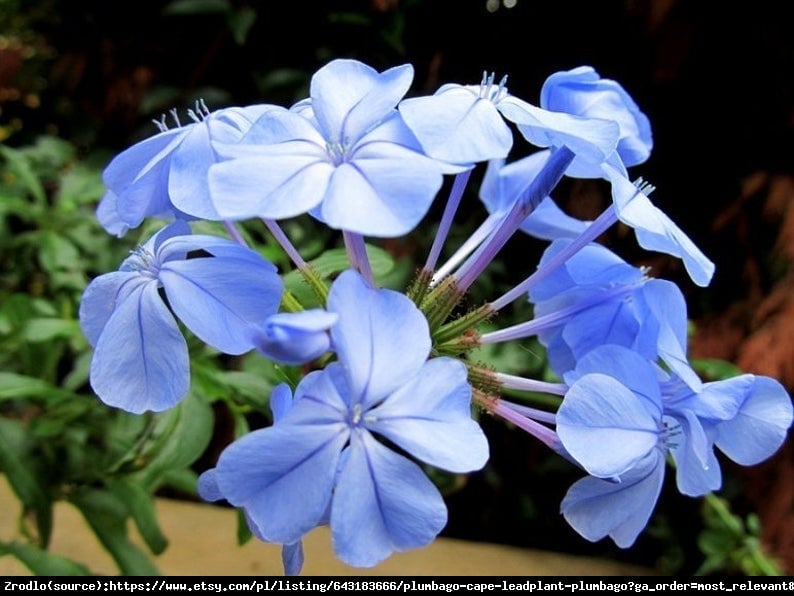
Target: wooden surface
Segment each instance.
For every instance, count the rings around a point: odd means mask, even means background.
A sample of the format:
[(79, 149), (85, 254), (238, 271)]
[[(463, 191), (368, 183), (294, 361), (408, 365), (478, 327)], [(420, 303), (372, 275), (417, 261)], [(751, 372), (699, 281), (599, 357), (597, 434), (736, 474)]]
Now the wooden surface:
[[(440, 538), (427, 548), (396, 554), (374, 568), (362, 569), (346, 566), (333, 556), (329, 531), (324, 526), (309, 534), (304, 541), (305, 563), (302, 575), (325, 575), (342, 576), (375, 575), (399, 576), (412, 575), (492, 575), (496, 576), (595, 575), (649, 575), (650, 570), (619, 563), (495, 545)], [(236, 544), (236, 515), (233, 510), (219, 506), (161, 499), (157, 502), (158, 516), (163, 532), (169, 540), (169, 547), (155, 561), (162, 574), (168, 576), (255, 575), (282, 576), (280, 547), (253, 539), (241, 547)], [(95, 574), (118, 575), (118, 569), (90, 531), (78, 511), (67, 503), (56, 505), (52, 551), (87, 565)], [(0, 475), (0, 540), (7, 541), (15, 537), (20, 504)], [(0, 557), (0, 576), (30, 575), (27, 569), (10, 556)]]

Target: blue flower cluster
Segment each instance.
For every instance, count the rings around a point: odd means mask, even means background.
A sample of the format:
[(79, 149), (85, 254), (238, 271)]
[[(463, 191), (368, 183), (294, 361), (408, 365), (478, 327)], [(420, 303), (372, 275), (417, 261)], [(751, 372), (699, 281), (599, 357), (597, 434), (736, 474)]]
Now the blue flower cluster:
[[(329, 524), (337, 557), (354, 566), (373, 566), (394, 552), (429, 545), (445, 525), (448, 512), (424, 465), (460, 474), (479, 470), (488, 462), (488, 443), (472, 412), (474, 407), (490, 412), (534, 436), (581, 470), (584, 476), (571, 487), (560, 506), (564, 518), (588, 541), (611, 537), (621, 548), (630, 546), (650, 520), (669, 463), (681, 493), (698, 497), (721, 487), (721, 474), (715, 448), (740, 465), (753, 465), (771, 456), (785, 441), (792, 419), (792, 400), (777, 380), (748, 374), (704, 384), (687, 360), (687, 306), (678, 287), (626, 262), (595, 239), (618, 221), (632, 228), (641, 247), (679, 257), (696, 285), (708, 285), (715, 266), (650, 199), (651, 184), (630, 180), (627, 168), (643, 163), (652, 151), (650, 122), (622, 86), (586, 66), (553, 74), (543, 83), (538, 107), (510, 94), (505, 82), (486, 74), (479, 85), (445, 84), (434, 95), (406, 98), (414, 75), (410, 64), (379, 72), (355, 60), (334, 60), (313, 74), (309, 97), (288, 108), (267, 104), (214, 111), (199, 103), (188, 124), (157, 122), (161, 132), (119, 154), (104, 171), (107, 190), (96, 214), (108, 232), (121, 236), (151, 217), (171, 221), (112, 272), (98, 277), (86, 288), (79, 315), (94, 352), (90, 373), (92, 388), (106, 404), (136, 413), (170, 409), (189, 392), (189, 351), (177, 319), (196, 337), (224, 354), (258, 351), (277, 362), (304, 365), (305, 374), (295, 386), (279, 385), (269, 397), (274, 423), (232, 442), (199, 481), (199, 493), (207, 500), (225, 500), (243, 511), (254, 536), (283, 546), (285, 572), (299, 573), (303, 561), (301, 538), (319, 525)], [(376, 286), (364, 239), (407, 235), (423, 222), (447, 175), (454, 181), (428, 258), (404, 293)], [(457, 311), (470, 287), (517, 230), (550, 243), (535, 271), (508, 292), (460, 316)], [(342, 234), (351, 267), (331, 281), (316, 276), (280, 228), (277, 220), (307, 215)], [(276, 268), (243, 242), (235, 222), (260, 219), (323, 300), (321, 308), (283, 310), (284, 284)], [(524, 378), (474, 365), (466, 356), (475, 347), (534, 336), (544, 345), (558, 384)], [(611, 186), (612, 204), (592, 222), (567, 216), (550, 196), (563, 177), (602, 179)], [(488, 216), (446, 263), (437, 263), (473, 168), (485, 166), (480, 195)], [(480, 326), (518, 298), (532, 302), (532, 319), (485, 333)], [(559, 396), (557, 411), (541, 410), (503, 397), (504, 388)], [(229, 239), (190, 233), (195, 220), (224, 222)], [(516, 136), (526, 142), (525, 157), (510, 159)]]

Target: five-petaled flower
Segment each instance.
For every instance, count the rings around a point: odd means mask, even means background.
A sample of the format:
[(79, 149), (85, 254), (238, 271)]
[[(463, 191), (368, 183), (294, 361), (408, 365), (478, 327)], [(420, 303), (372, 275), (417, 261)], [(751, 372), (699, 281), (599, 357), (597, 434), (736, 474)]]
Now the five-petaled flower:
[(385, 443), (384, 439), (420, 461), (455, 473), (481, 469), (488, 457), (488, 446), (482, 431), (471, 415), (471, 393), (465, 366), (457, 360), (442, 357), (429, 359), (430, 337), (425, 317), (408, 298), (394, 291), (369, 287), (359, 274), (347, 270), (333, 283), (327, 309), (340, 317), (330, 332), (338, 360), (320, 371), (309, 373), (297, 386), (291, 407), (272, 426), (248, 434), (226, 448), (214, 469), (204, 475), (201, 485), (211, 498), (222, 497), (244, 510), (258, 537), (275, 543), (295, 544), (310, 530), (323, 523), (330, 523), (335, 554), (350, 565), (373, 566), (393, 552), (428, 545), (446, 524), (446, 507), (436, 487), (418, 464)]
[[(229, 354), (241, 354), (255, 348), (254, 337), (267, 317), (277, 311), (284, 286), (274, 266), (253, 251), (226, 239), (190, 234), (188, 223), (177, 221), (163, 229), (132, 253), (122, 264), (119, 271), (101, 275), (92, 281), (83, 294), (79, 312), (82, 329), (94, 349), (90, 370), (90, 381), (95, 392), (107, 404), (130, 412), (161, 411), (172, 407), (186, 395), (189, 387), (189, 361), (187, 344), (171, 311), (197, 336), (210, 346)], [(188, 259), (189, 253), (203, 251), (206, 255)], [(168, 303), (159, 294), (162, 288)], [(232, 278), (235, 284), (225, 283)]]

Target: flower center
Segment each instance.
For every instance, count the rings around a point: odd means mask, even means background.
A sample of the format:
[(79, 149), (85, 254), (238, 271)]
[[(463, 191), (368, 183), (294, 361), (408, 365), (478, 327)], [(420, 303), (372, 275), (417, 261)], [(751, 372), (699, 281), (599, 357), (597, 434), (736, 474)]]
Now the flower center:
[[(188, 116), (196, 123), (202, 122), (212, 114), (206, 105), (203, 99), (198, 99), (195, 104), (195, 109), (188, 109), (187, 112)], [(164, 113), (159, 120), (152, 120), (159, 130), (161, 132), (166, 132), (169, 128), (166, 120), (166, 116)], [(179, 118), (177, 110), (175, 109), (168, 110), (177, 128), (181, 128), (182, 124)]]
[(333, 141), (326, 142), (326, 150), (331, 162), (336, 166), (338, 166), (347, 161), (348, 157), (348, 152), (350, 148), (347, 142)]
[(148, 250), (142, 246), (139, 246), (130, 251), (130, 257), (127, 258), (120, 268), (123, 271), (132, 271), (137, 272), (147, 277), (157, 278), (159, 274), (159, 265), (154, 255)]
[(505, 97), (508, 93), (506, 85), (507, 79), (507, 75), (503, 76), (498, 85), (494, 85), (495, 75), (493, 72), (489, 74), (484, 70), (482, 80), (480, 85), (479, 96), (484, 99), (487, 99), (495, 104)]

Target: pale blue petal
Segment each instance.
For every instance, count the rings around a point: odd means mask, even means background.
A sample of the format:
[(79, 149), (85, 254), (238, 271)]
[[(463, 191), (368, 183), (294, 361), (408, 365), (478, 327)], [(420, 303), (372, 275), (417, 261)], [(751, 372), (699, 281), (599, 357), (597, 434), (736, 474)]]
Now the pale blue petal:
[(185, 127), (164, 131), (137, 143), (118, 154), (108, 165), (103, 172), (102, 179), (106, 186), (118, 194), (149, 175), (151, 171), (168, 158), (179, 144), (191, 125)]
[(240, 354), (254, 348), (253, 333), (269, 316), (277, 311), (282, 291), (282, 282), (269, 263), (257, 268), (249, 259), (236, 259), (220, 257), (165, 262), (161, 268), (159, 275), (171, 307), (182, 322), (204, 342), (227, 354)]
[(380, 562), (393, 552), (426, 546), (432, 542), (447, 522), (447, 512), (443, 499), (434, 485), (417, 465), (380, 444), (365, 430), (352, 434), (347, 460), (340, 474), (333, 499), (330, 523), (335, 554), (343, 561), (353, 566), (370, 567)]
[(733, 418), (719, 424), (716, 428), (717, 433), (715, 445), (734, 461), (742, 465), (755, 465), (773, 455), (782, 446), (792, 422), (792, 405), (791, 398), (783, 386), (777, 380), (764, 376), (750, 376), (753, 382), (742, 403), (738, 414)]
[(399, 112), (395, 111), (382, 120), (379, 124), (362, 137), (352, 152), (353, 160), (385, 157), (390, 156), (395, 159), (407, 160), (413, 159), (425, 162), (422, 168), (434, 168), (445, 174), (457, 174), (471, 168), (471, 164), (456, 164), (440, 160), (432, 156), (428, 156), (412, 131), (406, 124)]
[(671, 435), (668, 441), (671, 453), (676, 465), (676, 481), (679, 491), (683, 494), (694, 497), (701, 496), (719, 489), (722, 484), (722, 477), (719, 463), (713, 451), (713, 444), (706, 430), (696, 416), (689, 412), (684, 416), (667, 419)]
[(556, 430), (567, 452), (591, 475), (604, 478), (608, 478), (622, 474), (631, 469), (658, 445), (661, 420), (648, 407), (645, 400), (641, 399), (614, 378), (598, 373), (591, 373), (580, 378), (569, 389), (556, 415)]
[(220, 489), (217, 482), (217, 477), (216, 470), (213, 468), (202, 473), (197, 480), (197, 490), (200, 497), (205, 501), (212, 502), (223, 500), (225, 498)]
[(135, 288), (142, 284), (148, 283), (147, 279), (135, 272), (121, 271), (104, 274), (91, 281), (84, 291), (79, 305), (79, 321), (83, 332), (90, 345), (95, 347), (108, 321), (120, 303), (124, 301)]
[(394, 237), (406, 234), (415, 228), (427, 212), (443, 181), (442, 175), (436, 164), (420, 155), (392, 146), (390, 151), (381, 155), (360, 152), (353, 163), (344, 163), (337, 167), (330, 179), (321, 208), (321, 219), (331, 227), (376, 237)]
[(530, 214), (524, 221), (520, 227), (522, 231), (536, 238), (551, 241), (561, 238), (575, 238), (582, 234), (590, 222), (580, 220), (565, 213), (550, 197), (546, 197)]
[[(618, 285), (637, 283), (644, 276), (641, 270), (629, 264), (603, 245), (592, 243), (583, 247), (562, 266), (554, 270), (531, 289), (530, 298), (533, 302), (540, 303), (551, 300), (569, 290), (574, 289), (580, 290), (591, 285), (595, 291), (605, 291)], [(543, 268), (550, 260), (569, 245), (571, 241), (565, 238), (561, 238), (552, 242), (541, 257), (539, 268)], [(550, 312), (555, 306), (549, 308), (543, 307), (545, 312)]]
[(418, 139), (426, 153), (435, 158), (459, 164), (471, 164), (487, 160), (506, 157), (512, 146), (513, 140), (512, 133), (491, 101), (481, 97), (465, 87), (459, 86), (431, 96), (406, 99), (400, 103), (399, 110), (406, 122)]
[(640, 110), (636, 103), (620, 84), (615, 81), (601, 78), (592, 67), (582, 66), (571, 70), (555, 73), (546, 79), (541, 90), (540, 103), (542, 108), (558, 112), (564, 112), (577, 116), (615, 121), (620, 126), (620, 139), (616, 150), (624, 164), (629, 167), (646, 161), (650, 154), (653, 144), (650, 121)]
[[(250, 262), (252, 266), (262, 271), (278, 272), (276, 266), (266, 260), (256, 251), (227, 238), (198, 234), (191, 235), (188, 228), (187, 235), (171, 236), (160, 242), (157, 251), (158, 260), (162, 263), (177, 260), (184, 260), (187, 254), (194, 251), (205, 251), (216, 257)], [(277, 283), (273, 290), (280, 292), (281, 283)], [(268, 276), (272, 280), (273, 276)], [(171, 226), (175, 226), (177, 222)]]
[(156, 276), (156, 270), (164, 260), (185, 260), (189, 248), (180, 251), (175, 248), (163, 255), (161, 250), (166, 241), (173, 241), (177, 238), (184, 236), (189, 237), (191, 232), (190, 227), (186, 222), (178, 220), (162, 228), (137, 249), (131, 252), (130, 256), (123, 261), (120, 267), (120, 271), (148, 271), (152, 276)]
[(90, 368), (90, 379), (92, 387), (102, 401), (109, 405), (137, 414), (147, 411), (163, 411), (176, 405), (187, 393), (189, 386), (189, 365), (187, 345), (172, 315), (159, 296), (156, 283), (140, 284), (117, 306), (104, 328), (96, 345)]
[(561, 504), (561, 511), (567, 522), (586, 539), (595, 542), (609, 535), (620, 548), (630, 547), (648, 523), (660, 493), (663, 482), (665, 469), (664, 457), (655, 449), (641, 464), (622, 476), (618, 482), (589, 477), (577, 481), (569, 490)]
[(226, 500), (234, 506), (244, 508), (265, 540), (285, 544), (293, 543), (319, 524), (331, 498), (332, 488), (338, 460), (348, 434), (344, 424), (328, 425), (292, 425), (282, 422), (276, 425), (249, 433), (228, 446), (221, 455), (216, 466), (217, 483)]
[(220, 218), (210, 199), (207, 178), (207, 172), (210, 166), (218, 160), (211, 141), (209, 124), (205, 121), (194, 126), (185, 134), (178, 151), (175, 151), (170, 161), (170, 169), (167, 185), (169, 195), (174, 206), (187, 214), (207, 220), (216, 220)]
[(620, 170), (609, 165), (605, 165), (604, 170), (612, 186), (612, 195), (619, 219), (628, 226), (634, 228), (638, 243), (645, 249), (671, 255), (682, 259), (685, 267), (691, 278), (697, 285), (705, 286), (709, 284), (715, 269), (714, 265), (673, 221), (653, 204), (648, 197), (635, 186)]
[(255, 348), (268, 357), (278, 362), (289, 364), (300, 364), (308, 362), (330, 350), (330, 338), (329, 331), (338, 319), (338, 315), (321, 309), (314, 309), (293, 313), (278, 313), (271, 316), (266, 320), (262, 328), (254, 334)]
[(429, 355), (431, 344), (428, 325), (424, 316), (410, 299), (395, 291), (383, 289), (377, 290), (370, 287), (357, 272), (349, 270), (342, 273), (335, 281), (330, 290), (328, 301), (328, 310), (339, 314), (340, 320), (331, 330), (332, 344), (345, 370), (351, 395), (351, 406), (359, 402), (364, 409), (391, 393), (419, 371)]
[(333, 362), (323, 369), (313, 371), (305, 375), (296, 388), (293, 404), (305, 402), (301, 407), (292, 407), (284, 414), (284, 418), (289, 420), (289, 424), (314, 425), (335, 424), (350, 417), (349, 398), (347, 384), (342, 366), (337, 362)]
[(271, 412), (273, 416), (274, 423), (278, 423), (284, 417), (291, 407), (293, 403), (292, 391), (287, 383), (281, 383), (272, 389), (269, 401)]
[(662, 394), (658, 369), (644, 357), (633, 350), (619, 345), (602, 345), (581, 357), (576, 364), (576, 369), (565, 375), (565, 381), (570, 384), (578, 380), (584, 375), (592, 373), (602, 373), (614, 378), (627, 388), (639, 398), (643, 400), (648, 411), (653, 413), (655, 419), (661, 420), (662, 412)]
[(103, 180), (110, 191), (116, 194), (116, 211), (120, 219), (131, 228), (138, 227), (145, 217), (151, 216), (162, 217), (174, 213), (168, 193), (168, 178), (171, 158), (189, 127), (165, 131), (138, 143), (116, 156), (103, 172)]
[[(581, 313), (570, 318), (563, 328), (562, 333), (563, 340), (571, 347), (571, 351), (577, 359), (582, 357), (593, 349), (605, 344), (614, 344), (633, 348), (641, 329), (636, 310), (636, 306), (632, 301), (620, 299), (614, 299), (593, 305)], [(655, 352), (644, 356), (655, 358)]]
[(130, 227), (120, 218), (117, 208), (117, 196), (112, 190), (107, 190), (97, 206), (96, 213), (97, 220), (107, 232), (121, 238), (129, 231)]
[(471, 388), (468, 383), (466, 367), (460, 361), (449, 358), (435, 358), (428, 361), (417, 374), (392, 394), (381, 404), (364, 414), (364, 423), (367, 428), (384, 436), (413, 456), (429, 464), (451, 472), (468, 472), (482, 468), (487, 461), (489, 452), (487, 440), (481, 429), (471, 416)]
[(313, 112), (326, 139), (333, 142), (356, 142), (360, 137), (392, 111), (410, 87), (413, 77), (413, 67), (408, 64), (395, 67), (379, 73), (370, 67), (358, 61), (346, 59), (339, 59), (331, 62), (319, 70), (313, 75), (310, 86)]
[(594, 164), (600, 164), (616, 150), (619, 134), (619, 127), (615, 122), (594, 118), (581, 118), (564, 113), (551, 111), (536, 107), (513, 96), (508, 96), (498, 102), (497, 107), (504, 117), (516, 124), (523, 136), (531, 143), (541, 148), (567, 146), (576, 156)]
[(301, 540), (297, 542), (283, 545), (282, 550), (282, 562), (286, 576), (295, 576), (299, 575), (304, 562), (304, 554)]
[[(243, 136), (239, 143), (215, 143), (214, 145), (222, 157), (226, 158), (241, 157), (252, 157), (263, 153), (267, 155), (268, 147), (291, 141), (303, 141), (318, 148), (325, 148), (326, 141), (320, 132), (310, 120), (283, 107), (272, 107), (263, 113)], [(272, 148), (279, 151), (277, 147)]]
[(674, 283), (664, 280), (651, 279), (639, 290), (641, 297), (649, 309), (653, 319), (658, 323), (656, 346), (658, 354), (673, 373), (680, 377), (691, 388), (695, 391), (702, 389), (702, 381), (692, 369), (687, 358), (687, 340), (688, 326), (686, 301), (680, 289)]
[(279, 219), (296, 216), (307, 212), (322, 200), (334, 167), (327, 160), (327, 156), (314, 145), (301, 141), (278, 145), (278, 151), (270, 155), (260, 155), (229, 160), (212, 165), (209, 169), (208, 183), (213, 205), (220, 216), (229, 219), (246, 219), (256, 217)]

